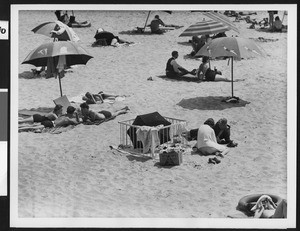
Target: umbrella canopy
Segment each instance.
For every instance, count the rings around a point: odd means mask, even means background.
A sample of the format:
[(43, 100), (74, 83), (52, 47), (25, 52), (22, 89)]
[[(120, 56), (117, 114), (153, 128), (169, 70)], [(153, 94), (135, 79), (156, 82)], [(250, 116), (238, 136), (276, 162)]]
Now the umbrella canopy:
[(223, 57), (231, 57), (231, 68), (232, 96), (234, 99), (233, 88), (233, 59), (237, 60), (246, 59), (252, 58), (260, 56), (265, 56), (265, 52), (252, 41), (253, 40), (237, 37), (224, 37), (220, 38), (213, 39), (210, 43), (206, 44), (197, 52), (196, 56), (207, 56), (212, 58)]
[(212, 20), (209, 20), (205, 21), (199, 22), (190, 26), (182, 32), (179, 36), (180, 37), (189, 37), (202, 35), (211, 34), (215, 34), (223, 32), (230, 30), (230, 28), (222, 23), (217, 21)]
[[(72, 28), (71, 28), (65, 24), (59, 21), (55, 21), (53, 22), (46, 22), (41, 24), (33, 29), (31, 30), (35, 33), (44, 35), (58, 40), (59, 41), (71, 41), (76, 42), (80, 40), (79, 38)], [(52, 31), (57, 31), (57, 35), (56, 33), (52, 33)]]
[(37, 67), (43, 67), (47, 66), (47, 76), (50, 72), (53, 73), (58, 74), (59, 83), (61, 96), (62, 96), (61, 78), (60, 74), (65, 66), (70, 66), (80, 64), (85, 64), (93, 57), (88, 54), (82, 47), (73, 42), (65, 41), (57, 41), (43, 44), (39, 46), (29, 53), (22, 63), (23, 64), (31, 64)]
[(31, 64), (37, 67), (46, 66), (47, 66), (47, 62), (49, 57), (53, 57), (65, 55), (66, 57), (66, 65), (69, 66), (80, 64), (85, 64), (87, 63), (89, 59), (94, 58), (88, 54), (82, 47), (77, 44), (73, 42), (67, 41), (55, 41), (57, 42), (53, 42), (45, 43), (39, 46), (30, 52), (27, 56), (22, 63), (23, 64)]
[(204, 12), (203, 14), (208, 17), (212, 19), (213, 20), (218, 21), (224, 24), (225, 25), (226, 25), (231, 29), (238, 33), (239, 33), (239, 29), (225, 16), (220, 13), (211, 11), (207, 11), (209, 12)]

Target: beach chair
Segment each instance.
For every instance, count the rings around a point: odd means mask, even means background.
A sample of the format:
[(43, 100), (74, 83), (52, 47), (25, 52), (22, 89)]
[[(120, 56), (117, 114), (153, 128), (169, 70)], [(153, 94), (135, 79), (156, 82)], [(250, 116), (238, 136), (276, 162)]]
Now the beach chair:
[(63, 95), (63, 96), (53, 100), (53, 101), (55, 104), (55, 105), (59, 104), (63, 106), (62, 113), (65, 114), (69, 105), (70, 107), (71, 105), (66, 95)]

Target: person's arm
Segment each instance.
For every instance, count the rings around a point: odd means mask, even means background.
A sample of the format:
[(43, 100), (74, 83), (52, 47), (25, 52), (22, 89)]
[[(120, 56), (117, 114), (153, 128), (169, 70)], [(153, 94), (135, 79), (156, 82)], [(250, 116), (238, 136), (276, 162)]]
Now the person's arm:
[(159, 21), (162, 26), (166, 26), (164, 22), (160, 19), (159, 20)]

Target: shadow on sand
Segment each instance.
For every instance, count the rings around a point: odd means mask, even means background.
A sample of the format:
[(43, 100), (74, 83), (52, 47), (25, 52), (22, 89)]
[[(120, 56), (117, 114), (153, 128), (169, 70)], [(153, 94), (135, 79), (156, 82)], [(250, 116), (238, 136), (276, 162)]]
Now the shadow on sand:
[(239, 107), (244, 107), (248, 104), (251, 103), (240, 99), (239, 102), (234, 103), (226, 102), (221, 102), (228, 97), (220, 96), (209, 96), (207, 97), (199, 97), (187, 99), (182, 99), (177, 105), (182, 107), (186, 109), (191, 109), (191, 110), (195, 109), (202, 110), (223, 110), (228, 108)]

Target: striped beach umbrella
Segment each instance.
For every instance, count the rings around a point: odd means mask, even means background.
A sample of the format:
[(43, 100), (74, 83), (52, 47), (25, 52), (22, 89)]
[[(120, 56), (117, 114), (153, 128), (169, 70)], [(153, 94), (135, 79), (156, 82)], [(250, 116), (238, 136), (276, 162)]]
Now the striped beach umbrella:
[(207, 12), (203, 12), (203, 16), (204, 15), (208, 17), (213, 20), (218, 21), (224, 24), (225, 25), (226, 25), (231, 29), (238, 33), (239, 33), (239, 29), (235, 26), (233, 22), (232, 22), (225, 16), (220, 13), (211, 11)]
[(204, 21), (196, 23), (190, 26), (182, 32), (179, 36), (180, 37), (189, 37), (203, 35), (212, 34), (216, 34), (230, 30), (229, 26), (223, 24), (223, 23), (213, 20), (206, 20), (208, 21)]
[(76, 42), (80, 40), (79, 38), (72, 28), (71, 28), (65, 24), (59, 21), (56, 21), (52, 22), (46, 22), (41, 24), (33, 29), (32, 30), (34, 33), (41, 34), (59, 41), (69, 41)]
[(217, 38), (206, 44), (199, 50), (195, 56), (205, 56), (213, 58), (222, 57), (231, 57), (231, 70), (232, 94), (232, 98), (236, 98), (233, 93), (233, 60), (237, 60), (254, 58), (260, 56), (265, 56), (264, 50), (256, 45), (252, 40), (238, 37), (223, 37), (221, 38)]

